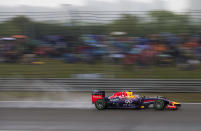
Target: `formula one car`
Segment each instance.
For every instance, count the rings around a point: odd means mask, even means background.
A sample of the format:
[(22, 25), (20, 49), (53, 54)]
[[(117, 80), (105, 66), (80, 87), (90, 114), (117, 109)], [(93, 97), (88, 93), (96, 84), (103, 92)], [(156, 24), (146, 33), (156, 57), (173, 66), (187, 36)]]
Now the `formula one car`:
[(181, 106), (181, 104), (177, 102), (171, 101), (167, 99), (164, 97), (159, 96), (153, 97), (148, 97), (136, 95), (134, 95), (134, 93), (130, 91), (126, 92), (117, 92), (115, 93), (111, 96), (105, 97), (105, 91), (93, 91), (92, 94), (92, 102), (98, 110), (100, 110), (112, 108), (121, 108), (140, 109), (145, 109), (153, 107), (156, 110), (172, 109), (175, 110), (179, 109)]

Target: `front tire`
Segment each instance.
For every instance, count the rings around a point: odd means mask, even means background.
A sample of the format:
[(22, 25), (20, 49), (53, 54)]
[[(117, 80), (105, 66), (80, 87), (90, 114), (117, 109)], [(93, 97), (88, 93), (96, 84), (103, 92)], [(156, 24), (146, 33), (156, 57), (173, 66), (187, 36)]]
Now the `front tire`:
[(181, 108), (181, 104), (176, 104), (176, 110), (180, 109)]
[(157, 110), (164, 110), (165, 106), (165, 102), (162, 100), (156, 100), (154, 104), (154, 109)]
[(96, 101), (95, 106), (98, 110), (102, 110), (106, 108), (106, 101), (104, 99), (100, 99)]

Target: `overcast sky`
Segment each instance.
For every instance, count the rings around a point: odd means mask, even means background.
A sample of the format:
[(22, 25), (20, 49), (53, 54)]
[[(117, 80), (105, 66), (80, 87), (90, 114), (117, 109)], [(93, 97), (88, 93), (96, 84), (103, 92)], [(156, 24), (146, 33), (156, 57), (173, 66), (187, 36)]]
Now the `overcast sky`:
[[(58, 7), (62, 4), (66, 4), (79, 5), (81, 6), (87, 4), (87, 0), (0, 0), (1, 6), (17, 6), (21, 5), (36, 6), (41, 6), (54, 7)], [(168, 9), (179, 11), (187, 8), (186, 0), (160, 0), (162, 1), (166, 1), (168, 3), (167, 6)], [(154, 1), (158, 1), (156, 0), (132, 0), (130, 1), (135, 1), (148, 3), (152, 3)], [(120, 0), (95, 0), (98, 1), (100, 1), (111, 2), (109, 3), (118, 1)]]

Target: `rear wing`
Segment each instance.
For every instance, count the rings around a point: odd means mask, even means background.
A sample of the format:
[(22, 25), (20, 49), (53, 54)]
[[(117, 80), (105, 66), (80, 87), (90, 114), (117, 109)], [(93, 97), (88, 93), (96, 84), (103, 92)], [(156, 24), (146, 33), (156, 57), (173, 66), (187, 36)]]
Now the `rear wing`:
[(94, 104), (97, 100), (102, 99), (105, 97), (105, 91), (101, 91), (95, 90), (93, 91), (92, 92), (92, 103)]

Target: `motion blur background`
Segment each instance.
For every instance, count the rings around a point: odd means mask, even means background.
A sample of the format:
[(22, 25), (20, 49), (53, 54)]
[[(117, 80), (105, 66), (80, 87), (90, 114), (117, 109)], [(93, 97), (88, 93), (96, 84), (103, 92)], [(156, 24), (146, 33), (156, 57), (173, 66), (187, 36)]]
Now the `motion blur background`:
[(76, 77), (115, 78), (200, 78), (201, 40), (201, 11), (199, 7), (201, 3), (199, 0), (178, 0), (176, 3), (172, 0), (113, 0), (109, 1), (101, 0), (84, 0), (68, 1), (62, 0), (58, 1), (44, 0), (42, 2), (38, 0), (30, 1), (22, 0), (18, 1), (9, 0), (5, 1), (1, 1), (0, 16), (0, 68), (0, 77), (45, 78), (63, 78)]
[[(200, 111), (201, 93), (201, 20), (201, 0), (0, 0), (0, 117), (0, 130), (56, 130), (60, 129), (64, 130), (97, 131), (103, 131), (150, 130), (156, 131), (167, 130), (178, 130), (185, 131), (194, 130), (201, 131), (200, 120), (201, 115)], [(164, 96), (171, 100), (182, 102), (182, 109), (174, 112), (165, 111), (157, 112), (146, 110), (137, 111), (133, 110), (115, 111), (106, 110), (101, 112), (94, 109), (95, 107), (91, 103), (91, 91), (95, 89), (106, 90), (106, 96), (117, 90), (133, 90), (143, 96)]]

